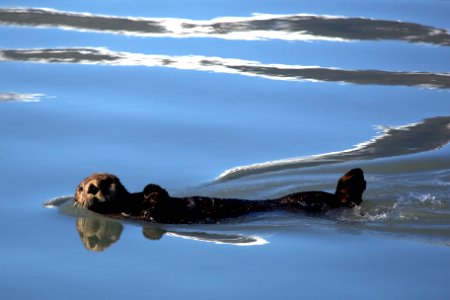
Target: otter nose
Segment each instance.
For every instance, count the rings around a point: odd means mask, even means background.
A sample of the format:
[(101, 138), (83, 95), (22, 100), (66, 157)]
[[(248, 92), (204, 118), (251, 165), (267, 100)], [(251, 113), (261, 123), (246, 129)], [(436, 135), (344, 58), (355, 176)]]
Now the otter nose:
[(93, 184), (91, 184), (88, 189), (87, 193), (95, 195), (99, 190), (100, 189)]

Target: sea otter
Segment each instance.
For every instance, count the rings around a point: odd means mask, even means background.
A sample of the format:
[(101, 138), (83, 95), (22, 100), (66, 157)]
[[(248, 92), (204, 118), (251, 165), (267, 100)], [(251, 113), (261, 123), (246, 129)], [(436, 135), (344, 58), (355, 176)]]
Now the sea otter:
[(276, 199), (258, 200), (228, 199), (198, 196), (188, 197), (171, 197), (166, 190), (155, 184), (150, 184), (145, 187), (143, 192), (133, 193), (128, 192), (117, 177), (111, 174), (103, 173), (96, 173), (83, 180), (76, 189), (74, 204), (102, 214), (111, 215), (119, 215), (143, 221), (152, 221), (160, 223), (214, 223), (224, 219), (241, 216), (253, 212), (271, 211), (278, 209), (290, 210), (301, 209), (318, 212), (340, 207), (353, 207), (362, 203), (362, 195), (366, 187), (363, 171), (359, 168), (351, 170), (339, 179), (335, 194), (317, 191), (311, 191), (289, 194)]

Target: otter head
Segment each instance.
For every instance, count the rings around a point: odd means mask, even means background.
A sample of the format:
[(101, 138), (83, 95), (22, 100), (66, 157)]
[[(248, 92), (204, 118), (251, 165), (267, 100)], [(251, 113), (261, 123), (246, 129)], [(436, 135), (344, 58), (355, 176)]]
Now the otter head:
[(339, 205), (342, 206), (354, 207), (356, 205), (360, 205), (362, 201), (362, 195), (366, 188), (366, 183), (362, 169), (357, 168), (351, 170), (344, 175), (339, 179), (335, 193), (339, 200)]
[(127, 198), (129, 194), (128, 192), (117, 177), (113, 175), (105, 173), (96, 173), (84, 179), (77, 187), (75, 195), (75, 205), (86, 208), (101, 213), (121, 213), (121, 203)]

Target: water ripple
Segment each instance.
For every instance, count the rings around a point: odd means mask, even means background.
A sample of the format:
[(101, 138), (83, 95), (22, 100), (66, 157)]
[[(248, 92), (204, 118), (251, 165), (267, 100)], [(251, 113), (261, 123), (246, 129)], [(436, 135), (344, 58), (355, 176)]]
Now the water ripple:
[(394, 40), (418, 43), (428, 43), (443, 46), (450, 46), (450, 35), (447, 30), (409, 22), (350, 17), (304, 14), (289, 14), (285, 15), (265, 14), (258, 14), (248, 17), (221, 17), (208, 20), (195, 20), (176, 18), (148, 18), (126, 17), (99, 15), (61, 11), (41, 8), (2, 8), (0, 12), (0, 24), (20, 26), (45, 27), (53, 27), (73, 30), (103, 32), (138, 36), (157, 37), (208, 37), (239, 40), (259, 40), (263, 39), (302, 40), (306, 41), (315, 40), (342, 41), (365, 40)]
[(450, 73), (416, 72), (397, 72), (378, 70), (347, 70), (331, 67), (309, 66), (278, 64), (265, 64), (255, 61), (217, 57), (197, 56), (184, 56), (152, 55), (137, 53), (111, 51), (105, 48), (58, 48), (56, 49), (0, 49), (0, 61), (14, 61), (48, 63), (70, 63), (127, 66), (165, 67), (188, 70), (194, 70), (262, 77), (268, 79), (298, 81), (333, 82), (360, 84), (369, 84), (395, 86), (415, 86), (445, 89), (450, 88)]
[(423, 120), (422, 122), (403, 126), (381, 128), (383, 133), (369, 141), (359, 144), (352, 149), (312, 156), (286, 159), (243, 166), (233, 168), (222, 173), (216, 180), (222, 181), (240, 178), (243, 177), (277, 171), (339, 163), (358, 160), (366, 160), (410, 154), (439, 149), (450, 143), (450, 116), (443, 116)]

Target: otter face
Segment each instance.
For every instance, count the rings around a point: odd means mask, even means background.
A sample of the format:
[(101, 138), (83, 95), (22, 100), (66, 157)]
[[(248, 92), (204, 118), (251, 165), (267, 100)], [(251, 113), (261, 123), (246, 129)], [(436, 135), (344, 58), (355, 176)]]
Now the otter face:
[(116, 176), (104, 173), (96, 173), (83, 180), (78, 186), (75, 193), (75, 205), (93, 210), (94, 211), (106, 213), (114, 213), (113, 209), (117, 207), (121, 200), (129, 194)]

